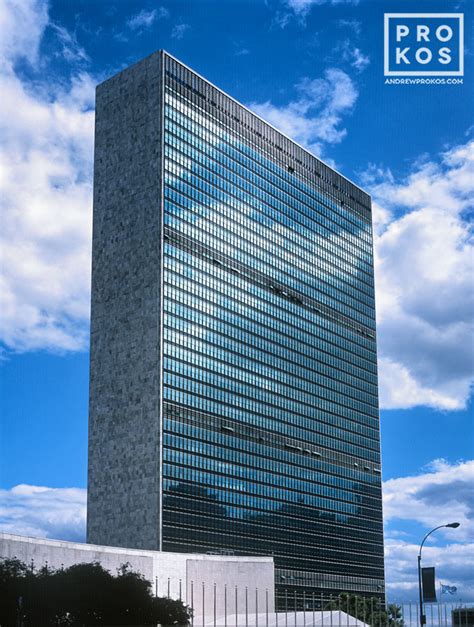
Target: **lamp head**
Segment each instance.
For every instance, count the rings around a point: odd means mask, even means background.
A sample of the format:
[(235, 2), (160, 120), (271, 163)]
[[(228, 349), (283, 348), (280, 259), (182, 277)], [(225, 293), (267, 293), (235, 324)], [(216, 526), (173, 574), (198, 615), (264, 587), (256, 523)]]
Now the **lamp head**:
[(445, 527), (452, 528), (457, 528), (461, 525), (460, 524), (459, 522), (452, 522), (454, 523), (450, 523), (446, 525), (445, 526)]

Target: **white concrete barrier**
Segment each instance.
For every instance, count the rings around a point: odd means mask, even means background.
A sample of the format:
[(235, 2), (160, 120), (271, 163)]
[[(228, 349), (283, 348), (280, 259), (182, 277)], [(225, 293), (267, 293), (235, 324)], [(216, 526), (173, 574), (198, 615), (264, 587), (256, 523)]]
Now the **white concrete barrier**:
[[(74, 564), (98, 562), (113, 575), (122, 564), (129, 563), (132, 569), (140, 573), (151, 582), (154, 594), (182, 600), (194, 608), (194, 615), (201, 622), (204, 608), (206, 617), (222, 616), (235, 610), (235, 590), (240, 614), (247, 603), (249, 614), (255, 615), (257, 610), (274, 612), (274, 566), (272, 557), (264, 557), (176, 553), (112, 547), (0, 533), (0, 559), (16, 557), (28, 565), (33, 564), (36, 569), (46, 565), (53, 568), (68, 567)], [(245, 592), (246, 586), (250, 592)]]

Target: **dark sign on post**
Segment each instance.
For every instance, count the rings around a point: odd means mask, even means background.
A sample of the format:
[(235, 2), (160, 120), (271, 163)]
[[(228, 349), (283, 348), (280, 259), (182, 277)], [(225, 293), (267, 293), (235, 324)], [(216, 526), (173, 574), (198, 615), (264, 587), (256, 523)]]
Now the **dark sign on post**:
[(435, 577), (435, 567), (428, 567), (426, 568), (422, 568), (422, 582), (423, 598), (424, 602), (436, 602), (437, 600), (436, 596)]

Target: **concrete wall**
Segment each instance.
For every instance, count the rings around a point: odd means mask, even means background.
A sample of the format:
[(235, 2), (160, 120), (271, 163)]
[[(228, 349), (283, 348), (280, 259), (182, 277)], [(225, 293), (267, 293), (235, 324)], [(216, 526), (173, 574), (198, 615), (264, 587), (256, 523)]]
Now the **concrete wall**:
[(195, 616), (201, 618), (204, 606), (206, 618), (212, 619), (214, 612), (214, 588), (216, 604), (216, 616), (224, 616), (227, 595), (227, 615), (235, 614), (235, 597), (237, 588), (238, 613), (245, 614), (246, 596), (249, 613), (255, 613), (257, 602), (260, 613), (265, 611), (267, 602), (269, 612), (274, 612), (274, 567), (272, 557), (250, 557), (173, 553), (102, 546), (55, 540), (34, 538), (0, 533), (0, 559), (15, 557), (30, 565), (32, 559), (36, 568), (42, 567), (45, 563), (54, 568), (65, 567), (78, 563), (100, 562), (102, 566), (114, 574), (122, 564), (129, 562), (133, 570), (140, 572), (152, 583), (153, 591), (157, 590), (159, 596), (165, 596), (169, 593), (172, 598), (181, 598), (189, 605), (193, 604)]

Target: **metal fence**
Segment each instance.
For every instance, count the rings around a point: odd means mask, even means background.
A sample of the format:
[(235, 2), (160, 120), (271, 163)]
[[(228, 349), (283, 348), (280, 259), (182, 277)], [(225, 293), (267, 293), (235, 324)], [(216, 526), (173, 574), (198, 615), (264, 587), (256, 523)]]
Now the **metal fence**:
[[(213, 626), (218, 627), (310, 627), (314, 625), (320, 627), (362, 627), (367, 624), (373, 627), (419, 627), (419, 607), (417, 603), (390, 601), (385, 604), (380, 597), (366, 598), (365, 602), (338, 595), (311, 593), (293, 589), (285, 590), (280, 587), (275, 595), (273, 588), (258, 589), (247, 586), (227, 585), (223, 583), (189, 582), (167, 579), (155, 579), (154, 594), (181, 600), (192, 609), (191, 627)], [(441, 602), (436, 604), (426, 604), (424, 612), (427, 618), (426, 627), (474, 627), (472, 619), (473, 608), (459, 602), (445, 603)], [(389, 607), (393, 604), (398, 608), (391, 612)]]
[[(312, 627), (363, 627), (367, 625), (374, 627), (419, 627), (419, 605), (415, 602), (411, 603), (392, 601), (385, 603), (379, 598), (369, 598), (357, 605), (358, 601), (342, 596), (279, 589), (276, 596), (273, 589), (261, 589), (242, 586), (190, 581), (187, 585), (182, 580), (155, 580), (155, 595), (183, 600), (192, 610), (191, 627)], [(473, 627), (474, 608), (459, 601), (425, 604), (426, 627)], [(392, 605), (397, 607), (390, 611)]]
[[(333, 595), (281, 589), (275, 594), (273, 587), (262, 589), (239, 585), (230, 585), (220, 582), (212, 583), (156, 578), (153, 584), (154, 596), (180, 600), (192, 610), (191, 627), (419, 627), (419, 604), (394, 600), (385, 601), (376, 597), (357, 597), (353, 595)], [(474, 606), (458, 601), (423, 604), (426, 618), (426, 627), (474, 627)], [(16, 627), (23, 627), (19, 612)]]
[[(436, 603), (424, 603), (423, 610), (426, 617), (426, 627), (473, 627), (474, 619), (474, 605), (463, 603), (461, 599), (457, 601), (440, 601)], [(420, 610), (417, 602), (410, 602), (390, 601), (388, 605), (392, 604), (399, 607), (402, 620), (405, 627), (418, 627)]]

